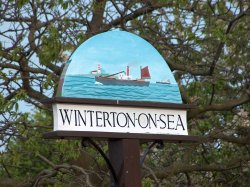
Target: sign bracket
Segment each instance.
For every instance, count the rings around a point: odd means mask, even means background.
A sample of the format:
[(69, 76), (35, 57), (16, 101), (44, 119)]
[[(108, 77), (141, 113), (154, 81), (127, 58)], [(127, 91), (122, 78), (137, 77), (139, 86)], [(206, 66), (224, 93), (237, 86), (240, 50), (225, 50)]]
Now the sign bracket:
[(82, 147), (86, 147), (86, 143), (88, 143), (92, 145), (100, 154), (103, 158), (107, 165), (113, 178), (114, 184), (116, 184), (112, 187), (118, 187), (118, 179), (113, 166), (112, 165), (109, 159), (101, 148), (95, 141), (90, 138), (83, 138), (81, 141), (81, 145)]
[(156, 140), (152, 142), (146, 149), (143, 154), (140, 158), (140, 165), (142, 166), (147, 155), (149, 154), (151, 149), (156, 145), (157, 148), (162, 149), (164, 146), (164, 144), (162, 140)]
[[(123, 180), (125, 179), (119, 181), (117, 174), (123, 172), (127, 175), (128, 169), (125, 162), (124, 164), (123, 162), (122, 167), (117, 160), (122, 160), (126, 157), (130, 157), (135, 158), (135, 154), (130, 151), (131, 152), (124, 157), (123, 155), (122, 157), (119, 151), (117, 153), (117, 145), (115, 144), (120, 144), (120, 141), (123, 141), (121, 140), (109, 140), (109, 157), (114, 159), (114, 156), (116, 160), (116, 162), (115, 163), (112, 159), (112, 163), (101, 148), (93, 139), (89, 138), (82, 138), (81, 142), (81, 146), (84, 147), (88, 146), (88, 144), (89, 144), (95, 148), (100, 154), (102, 156), (108, 167), (112, 176), (112, 180), (111, 187), (117, 187), (121, 186), (120, 182), (127, 182)], [(158, 148), (163, 148), (163, 141), (155, 140), (157, 141), (152, 142), (140, 157), (140, 166), (142, 166), (144, 161), (146, 157), (149, 153), (151, 149), (155, 146), (160, 147)], [(138, 174), (137, 179), (135, 177), (136, 173), (134, 173), (134, 167), (135, 165), (133, 165), (133, 171), (132, 175), (134, 179), (133, 184), (138, 184), (140, 183), (140, 177)], [(134, 146), (136, 142), (132, 141), (133, 145), (132, 146)], [(126, 167), (127, 171), (121, 171), (125, 169)], [(116, 168), (116, 171), (113, 166), (113, 164)], [(136, 165), (138, 165), (137, 160), (136, 161)], [(125, 142), (126, 145), (129, 142)], [(135, 180), (139, 180), (137, 181), (135, 183)], [(132, 184), (129, 184), (129, 186), (132, 185)], [(131, 172), (131, 171), (132, 170), (128, 171)], [(122, 176), (118, 177), (121, 178), (121, 177)], [(130, 146), (131, 147), (131, 143)]]

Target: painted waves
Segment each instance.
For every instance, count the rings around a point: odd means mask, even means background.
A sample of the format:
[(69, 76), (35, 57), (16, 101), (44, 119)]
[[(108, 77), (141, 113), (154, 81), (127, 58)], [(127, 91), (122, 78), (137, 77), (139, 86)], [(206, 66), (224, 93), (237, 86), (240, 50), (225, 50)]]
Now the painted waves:
[(65, 76), (63, 88), (62, 92), (62, 96), (67, 97), (87, 98), (100, 99), (124, 100), (139, 101), (150, 101), (154, 102), (175, 103), (182, 103), (182, 100), (179, 91), (178, 85), (174, 84), (168, 84), (150, 83), (149, 86), (130, 86), (108, 85), (103, 85), (95, 81), (95, 77), (89, 77), (72, 75), (70, 76)]

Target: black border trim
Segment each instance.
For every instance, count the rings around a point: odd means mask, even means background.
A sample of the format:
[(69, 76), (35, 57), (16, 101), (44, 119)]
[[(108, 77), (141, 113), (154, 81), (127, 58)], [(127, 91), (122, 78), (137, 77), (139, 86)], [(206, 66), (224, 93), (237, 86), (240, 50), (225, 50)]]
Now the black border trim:
[(94, 99), (74, 98), (66, 97), (56, 97), (49, 99), (45, 99), (41, 101), (42, 103), (46, 105), (50, 105), (55, 103), (80, 104), (102, 105), (122, 106), (135, 107), (146, 107), (157, 108), (176, 109), (192, 109), (197, 107), (195, 105), (187, 104), (168, 103), (154, 102), (134, 101), (118, 100), (114, 100)]
[(105, 132), (101, 132), (81, 131), (54, 131), (43, 134), (45, 135), (42, 136), (47, 139), (72, 139), (93, 138), (97, 138), (110, 140), (115, 139), (138, 139), (146, 141), (160, 140), (168, 142), (185, 143), (196, 143), (201, 142), (202, 138), (197, 136), (183, 135), (176, 135), (156, 134), (150, 134), (130, 133), (123, 133)]

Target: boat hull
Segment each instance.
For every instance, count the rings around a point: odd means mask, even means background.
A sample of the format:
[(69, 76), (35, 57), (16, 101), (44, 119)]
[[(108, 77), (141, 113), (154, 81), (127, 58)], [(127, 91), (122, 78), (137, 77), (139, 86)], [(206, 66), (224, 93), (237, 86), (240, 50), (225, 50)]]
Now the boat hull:
[(95, 79), (95, 81), (103, 84), (104, 85), (112, 85), (129, 86), (149, 86), (149, 82), (148, 81), (140, 80), (127, 80), (112, 78), (102, 77), (96, 76)]

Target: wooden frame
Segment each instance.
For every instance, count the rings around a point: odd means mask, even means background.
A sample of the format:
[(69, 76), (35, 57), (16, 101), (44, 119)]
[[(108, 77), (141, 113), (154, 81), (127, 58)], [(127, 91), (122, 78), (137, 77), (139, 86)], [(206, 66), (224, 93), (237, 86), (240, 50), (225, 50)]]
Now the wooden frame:
[[(144, 142), (145, 141), (149, 141), (160, 140), (168, 142), (185, 143), (192, 143), (199, 142), (200, 140), (199, 136), (181, 135), (176, 135), (154, 134), (150, 134), (128, 133), (124, 133), (102, 132), (97, 132), (87, 131), (83, 132), (75, 131), (53, 131), (44, 134), (44, 138), (51, 139), (80, 139), (84, 137), (90, 137), (109, 140), (116, 139), (139, 139)], [(174, 109), (185, 110), (190, 109), (196, 107), (194, 105), (184, 104), (167, 103), (149, 102), (127, 101), (113, 100), (91, 99), (76, 98), (58, 97), (53, 98), (44, 100), (41, 102), (49, 106), (55, 103), (79, 104), (96, 105), (107, 105), (116, 107), (117, 106), (145, 108), (159, 108)]]

